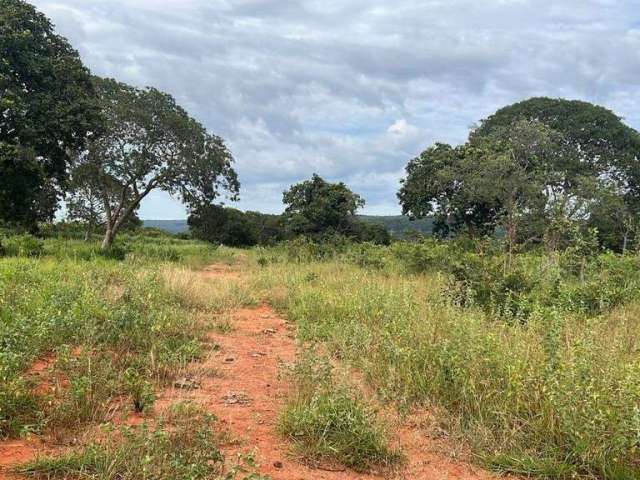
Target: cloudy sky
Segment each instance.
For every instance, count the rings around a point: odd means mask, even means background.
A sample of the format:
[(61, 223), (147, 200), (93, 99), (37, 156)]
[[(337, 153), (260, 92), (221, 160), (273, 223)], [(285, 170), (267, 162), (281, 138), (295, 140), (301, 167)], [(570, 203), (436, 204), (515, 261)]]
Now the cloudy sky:
[[(506, 104), (536, 95), (583, 99), (604, 105), (624, 117), (629, 125), (640, 129), (640, 0), (320, 0), (30, 0), (46, 13), (80, 52), (85, 63), (95, 74), (112, 77), (139, 86), (153, 85), (174, 95), (183, 106), (215, 133), (225, 137), (233, 152), (242, 184), (240, 208), (280, 213), (282, 192), (290, 184), (317, 173), (329, 179), (343, 181), (367, 199), (366, 214), (399, 214), (395, 196), (405, 163), (435, 141), (463, 143), (471, 125)], [(143, 218), (172, 219), (186, 217), (180, 204), (161, 194), (147, 200), (140, 211)]]

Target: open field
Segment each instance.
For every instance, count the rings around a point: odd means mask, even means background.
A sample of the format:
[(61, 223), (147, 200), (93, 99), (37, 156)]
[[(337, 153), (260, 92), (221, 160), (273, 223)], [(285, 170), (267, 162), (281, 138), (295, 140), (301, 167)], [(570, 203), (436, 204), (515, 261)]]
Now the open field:
[[(478, 468), (549, 478), (637, 478), (640, 387), (638, 351), (637, 257), (604, 255), (582, 263), (566, 255), (551, 260), (536, 254), (519, 255), (510, 267), (511, 277), (491, 274), (495, 265), (505, 266), (499, 254), (484, 256), (433, 243), (418, 244), (321, 246), (306, 242), (241, 251), (171, 237), (128, 237), (106, 257), (85, 242), (51, 239), (33, 246), (23, 237), (3, 242), (10, 254), (0, 260), (1, 371), (0, 404), (0, 475), (44, 478), (145, 478), (143, 470), (157, 478), (328, 478), (490, 478)], [(138, 451), (147, 466), (127, 458), (127, 451)], [(498, 279), (511, 282), (506, 294)], [(482, 286), (492, 288), (487, 298)]]

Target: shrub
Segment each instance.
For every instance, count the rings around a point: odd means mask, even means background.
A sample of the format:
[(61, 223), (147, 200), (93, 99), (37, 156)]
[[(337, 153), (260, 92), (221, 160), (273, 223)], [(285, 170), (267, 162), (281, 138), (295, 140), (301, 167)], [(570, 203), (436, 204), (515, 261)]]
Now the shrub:
[(44, 250), (44, 242), (41, 240), (29, 234), (23, 234), (19, 235), (15, 235), (2, 239), (2, 248), (4, 256), (27, 257), (33, 257), (40, 256)]

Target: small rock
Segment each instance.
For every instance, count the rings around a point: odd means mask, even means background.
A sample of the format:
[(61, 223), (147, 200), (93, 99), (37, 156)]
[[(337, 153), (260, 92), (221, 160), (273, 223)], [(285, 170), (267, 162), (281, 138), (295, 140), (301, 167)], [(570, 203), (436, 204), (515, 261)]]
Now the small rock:
[(283, 467), (283, 463), (279, 461), (275, 461), (273, 464), (274, 467), (278, 469), (282, 469)]
[(233, 363), (235, 361), (235, 357), (231, 356), (227, 356), (229, 357), (225, 357), (224, 362), (227, 363)]
[(223, 396), (224, 405), (245, 405), (250, 403), (250, 399), (248, 395), (244, 392), (238, 391), (240, 392), (235, 392), (232, 391)]
[(177, 380), (174, 383), (174, 388), (189, 390), (199, 389), (201, 385), (199, 381), (185, 377)]

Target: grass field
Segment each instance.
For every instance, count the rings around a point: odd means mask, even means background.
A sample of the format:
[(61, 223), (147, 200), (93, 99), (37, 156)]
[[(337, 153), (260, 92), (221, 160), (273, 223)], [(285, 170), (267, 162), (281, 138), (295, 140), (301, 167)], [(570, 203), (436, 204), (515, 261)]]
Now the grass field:
[[(226, 312), (267, 301), (295, 323), (302, 351), (323, 351), (314, 358), (304, 353), (293, 378), (294, 394), (281, 414), (279, 432), (291, 441), (292, 451), (307, 459), (329, 458), (358, 470), (402, 462), (402, 453), (390, 446), (391, 433), (375, 412), (386, 404), (405, 414), (415, 410), (431, 410), (447, 434), (469, 446), (473, 461), (496, 470), (552, 478), (638, 479), (640, 460), (640, 305), (635, 297), (638, 258), (603, 255), (583, 263), (568, 255), (550, 261), (541, 254), (523, 254), (505, 273), (503, 257), (483, 259), (434, 244), (330, 247), (298, 243), (266, 249), (239, 251), (169, 237), (128, 237), (106, 257), (93, 244), (63, 239), (35, 240), (20, 237), (3, 242), (7, 253), (0, 263), (0, 436), (16, 438), (30, 434), (66, 437), (112, 420), (114, 399), (127, 398), (130, 411), (151, 408), (156, 390), (170, 383), (185, 366), (206, 354), (202, 317), (211, 316), (224, 331)], [(174, 478), (195, 464), (191, 478), (213, 478), (224, 473), (215, 453), (216, 434), (180, 429), (185, 417), (204, 414), (177, 406), (178, 414), (162, 419), (157, 430), (119, 432), (88, 441), (73, 454), (28, 465), (22, 472), (44, 478), (63, 478), (90, 469), (94, 478), (142, 478), (122, 476), (122, 468), (134, 473), (140, 466), (124, 464), (123, 452), (131, 450), (169, 452), (189, 446), (186, 454), (167, 463), (166, 456), (153, 457), (154, 478)], [(243, 280), (208, 283), (197, 280), (195, 271), (211, 264), (234, 264), (243, 271)], [(364, 401), (356, 383), (317, 368), (337, 363), (359, 373), (372, 398)], [(37, 368), (47, 368), (50, 384), (43, 388)], [(480, 261), (475, 270), (460, 269)]]

